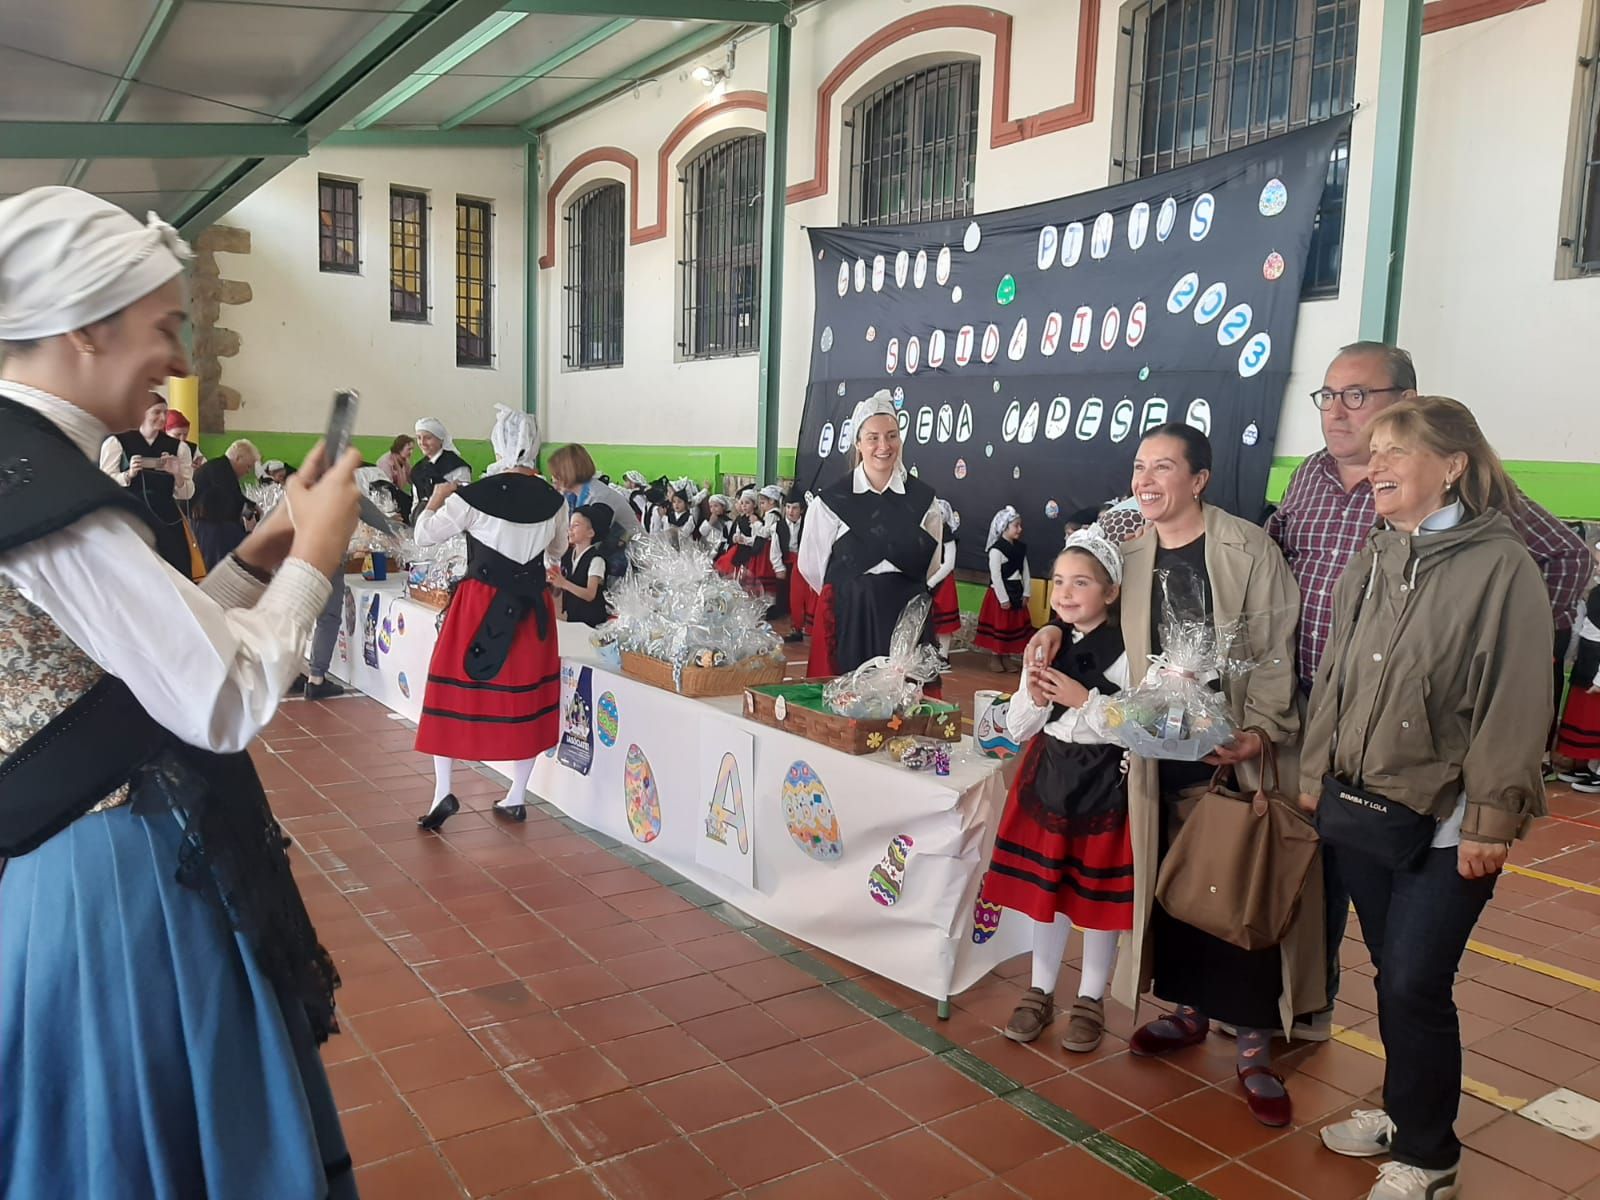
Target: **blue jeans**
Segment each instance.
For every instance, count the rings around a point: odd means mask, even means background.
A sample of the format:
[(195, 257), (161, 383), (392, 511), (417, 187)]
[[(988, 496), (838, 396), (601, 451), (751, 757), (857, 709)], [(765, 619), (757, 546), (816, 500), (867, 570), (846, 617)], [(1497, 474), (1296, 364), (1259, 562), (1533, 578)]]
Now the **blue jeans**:
[(1430, 850), (1417, 870), (1392, 870), (1373, 857), (1346, 849), (1339, 866), (1360, 918), (1363, 934), (1377, 972), (1380, 1035), (1387, 1055), (1383, 1107), (1396, 1126), (1391, 1153), (1397, 1161), (1432, 1171), (1455, 1166), (1462, 1150), (1452, 1128), (1458, 1112), (1463, 1059), (1458, 1014), (1453, 998), (1454, 978), (1473, 927), (1493, 894), (1498, 876), (1468, 880), (1458, 874), (1456, 847)]

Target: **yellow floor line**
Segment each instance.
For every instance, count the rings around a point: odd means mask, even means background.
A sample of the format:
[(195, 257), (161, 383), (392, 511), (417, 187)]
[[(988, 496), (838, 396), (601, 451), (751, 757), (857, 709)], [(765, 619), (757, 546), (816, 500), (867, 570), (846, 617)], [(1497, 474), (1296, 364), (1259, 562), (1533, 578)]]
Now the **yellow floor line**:
[(1593, 895), (1600, 896), (1600, 886), (1591, 885), (1533, 869), (1507, 864), (1503, 869), (1508, 873), (1535, 879), (1568, 889)]
[[(1531, 1100), (1507, 1096), (1491, 1085), (1463, 1076), (1461, 1087), (1463, 1093), (1471, 1095), (1506, 1111), (1517, 1112), (1529, 1104)], [(1381, 1060), (1386, 1059), (1384, 1048), (1378, 1040), (1344, 1027), (1333, 1026), (1333, 1040)]]
[(1504, 963), (1516, 966), (1596, 992), (1600, 992), (1600, 980), (1565, 968), (1543, 962), (1478, 941), (1469, 941), (1467, 945), (1468, 950)]

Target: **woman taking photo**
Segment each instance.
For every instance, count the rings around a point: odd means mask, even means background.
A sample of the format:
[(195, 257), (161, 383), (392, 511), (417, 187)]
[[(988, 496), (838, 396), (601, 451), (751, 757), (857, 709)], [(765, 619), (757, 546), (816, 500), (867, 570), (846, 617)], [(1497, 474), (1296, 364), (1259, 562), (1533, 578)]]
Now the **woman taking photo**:
[[(1205, 1041), (1213, 1020), (1236, 1029), (1236, 1075), (1251, 1113), (1264, 1124), (1282, 1127), (1293, 1118), (1284, 1081), (1270, 1069), (1272, 1032), (1289, 1028), (1295, 1014), (1323, 1006), (1322, 902), (1302, 902), (1289, 936), (1277, 947), (1247, 952), (1170, 916), (1153, 898), (1160, 864), (1181, 824), (1186, 798), (1209, 783), (1216, 765), (1234, 765), (1244, 787), (1255, 787), (1264, 748), (1258, 729), (1281, 750), (1298, 734), (1293, 649), (1299, 593), (1282, 555), (1262, 529), (1202, 501), (1211, 473), (1211, 446), (1204, 434), (1183, 423), (1152, 428), (1138, 447), (1131, 487), (1146, 525), (1144, 533), (1123, 545), (1122, 626), (1128, 661), (1141, 678), (1152, 653), (1159, 653), (1168, 595), (1199, 594), (1205, 613), (1218, 630), (1239, 630), (1229, 654), (1258, 664), (1248, 673), (1218, 683), (1235, 727), (1243, 731), (1207, 764), (1132, 758), (1129, 776), (1129, 825), (1134, 854), (1135, 894), (1130, 943), (1119, 959), (1115, 995), (1132, 1010), (1147, 989), (1177, 1010), (1135, 1031), (1129, 1046), (1137, 1056), (1162, 1056)], [(1030, 656), (1041, 646), (1054, 658), (1060, 634), (1058, 627), (1036, 637)]]
[(1333, 630), (1310, 699), (1300, 777), (1303, 804), (1316, 806), (1323, 839), (1335, 846), (1377, 975), (1380, 1032), (1387, 1055), (1383, 1111), (1366, 1110), (1321, 1132), (1328, 1148), (1353, 1158), (1389, 1155), (1369, 1200), (1437, 1200), (1457, 1194), (1461, 1149), (1453, 1128), (1459, 1105), (1462, 1049), (1453, 989), (1455, 974), (1474, 925), (1493, 893), (1510, 846), (1544, 810), (1541, 761), (1551, 716), (1549, 599), (1537, 567), (1507, 515), (1518, 494), (1469, 410), (1451, 398), (1421, 397), (1394, 405), (1371, 422), (1368, 474), (1379, 524), (1335, 585)]
[[(932, 489), (905, 471), (897, 413), (887, 390), (857, 404), (851, 422), (855, 439), (854, 470), (844, 479), (822, 490), (808, 515), (809, 526), (799, 554), (798, 568), (817, 596), (809, 674), (813, 678), (844, 674), (872, 658), (888, 654), (894, 626), (911, 599), (927, 594), (928, 581), (939, 562), (943, 517)], [(930, 622), (924, 640), (935, 645)]]
[[(48, 1200), (114, 1196), (355, 1197), (354, 1176), (317, 1046), (333, 1032), (336, 973), (305, 912), (283, 841), (246, 748), (274, 714), (345, 554), (357, 513), (353, 450), (324, 473), (318, 447), (277, 508), (196, 586), (158, 556), (147, 507), (95, 466), (107, 431), (138, 425), (155, 382), (189, 372), (182, 344), (184, 243), (157, 219), (145, 226), (108, 202), (71, 188), (46, 186), (0, 202), (0, 435), (10, 455), (0, 512), (0, 645), (6, 646), (0, 744), (7, 770), (0, 780), (0, 1196)], [(103, 586), (112, 563), (119, 586)]]

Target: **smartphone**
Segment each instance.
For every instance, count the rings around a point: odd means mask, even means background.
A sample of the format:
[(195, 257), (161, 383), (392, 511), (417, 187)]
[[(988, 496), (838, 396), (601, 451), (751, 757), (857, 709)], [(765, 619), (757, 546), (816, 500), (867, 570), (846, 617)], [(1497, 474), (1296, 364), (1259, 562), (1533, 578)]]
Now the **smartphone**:
[(350, 389), (343, 389), (335, 392), (324, 439), (325, 445), (324, 464), (330, 467), (338, 461), (350, 444), (359, 403), (358, 393)]

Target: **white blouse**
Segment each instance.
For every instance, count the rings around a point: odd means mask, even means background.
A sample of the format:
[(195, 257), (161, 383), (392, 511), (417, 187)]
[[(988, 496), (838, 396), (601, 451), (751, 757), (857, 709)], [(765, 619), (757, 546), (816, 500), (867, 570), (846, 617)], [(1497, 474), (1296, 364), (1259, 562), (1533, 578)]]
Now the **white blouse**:
[[(1005, 568), (1006, 557), (998, 547), (991, 547), (989, 554), (991, 585), (997, 599), (1003, 604), (1009, 604), (1010, 600), (1003, 573)], [(1023, 602), (1026, 606), (1031, 590), (1031, 571), (1024, 558), (1021, 575)]]
[[(1051, 705), (1035, 706), (1028, 689), (1031, 667), (1024, 666), (1020, 687), (1013, 696), (1007, 711), (1007, 728), (1019, 743), (1043, 730), (1047, 735), (1067, 743), (1086, 745), (1108, 744), (1108, 739), (1103, 738), (1092, 728), (1080, 709), (1067, 709), (1057, 720), (1047, 723)], [(1127, 654), (1123, 653), (1105, 672), (1105, 677), (1124, 691), (1131, 685)], [(1074, 644), (1084, 636), (1073, 631)], [(1095, 690), (1090, 690), (1091, 698), (1099, 693)]]
[(958, 549), (957, 543), (952, 541), (942, 543), (940, 561), (928, 581), (930, 589), (934, 588), (941, 584), (955, 569)]
[(438, 509), (423, 512), (416, 518), (413, 536), (420, 548), (436, 545), (458, 534), (467, 534), (514, 562), (524, 565), (543, 552), (549, 565), (558, 565), (568, 545), (568, 513), (565, 505), (550, 519), (529, 524), (518, 523), (491, 516), (471, 506), (457, 494), (451, 494)]
[[(243, 750), (271, 719), (289, 683), (302, 668), (305, 648), (313, 625), (332, 589), (329, 580), (307, 562), (287, 559), (270, 585), (263, 585), (226, 558), (197, 587), (153, 552), (153, 535), (136, 518), (119, 510), (101, 509), (54, 533), (0, 557), (0, 576), (15, 586), (104, 671), (124, 682), (152, 718), (188, 744), (221, 753)], [(87, 457), (95, 460), (108, 432), (102, 423), (76, 406), (42, 391), (5, 381), (0, 387), (7, 396), (47, 417), (67, 434)]]
[[(108, 436), (101, 445), (99, 456), (99, 464), (102, 470), (121, 486), (129, 487), (129, 473), (122, 469), (123, 448), (121, 442), (114, 436)], [(193, 497), (194, 491), (193, 477), (196, 467), (188, 444), (180, 441), (177, 455), (178, 471), (174, 478), (174, 499), (187, 501)], [(157, 469), (153, 466), (147, 469), (153, 471)]]
[[(797, 566), (801, 574), (814, 591), (820, 592), (824, 585), (833, 545), (849, 528), (820, 495), (808, 511), (809, 526), (800, 549)], [(935, 545), (925, 576), (931, 578), (941, 559), (940, 543), (944, 526), (942, 514), (935, 498), (919, 524), (933, 538)], [(859, 466), (852, 472), (852, 491), (859, 495), (871, 489), (864, 468)], [(886, 489), (903, 495), (907, 473), (902, 464), (897, 466)], [(899, 569), (884, 559), (869, 569), (868, 574), (897, 573)]]

